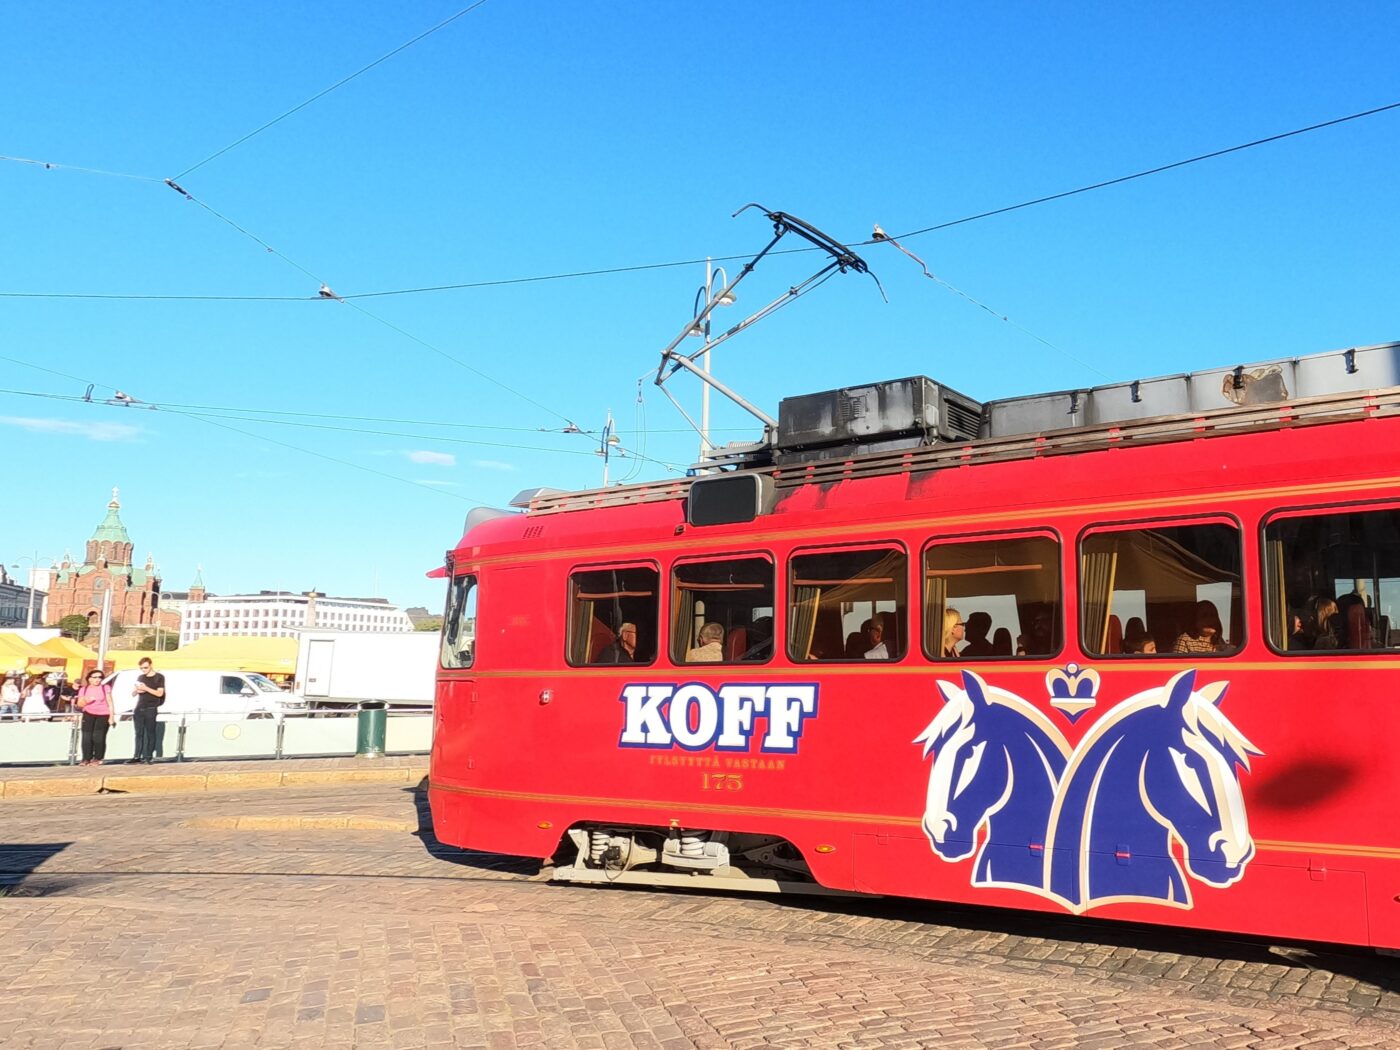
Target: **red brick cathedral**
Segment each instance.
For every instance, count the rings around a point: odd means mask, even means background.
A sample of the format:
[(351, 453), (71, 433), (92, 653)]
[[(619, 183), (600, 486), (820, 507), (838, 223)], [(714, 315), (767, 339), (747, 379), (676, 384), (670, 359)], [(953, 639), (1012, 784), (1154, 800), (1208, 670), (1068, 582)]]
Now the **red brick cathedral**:
[(50, 623), (56, 624), (66, 615), (83, 614), (94, 627), (100, 622), (104, 592), (111, 591), (113, 620), (126, 626), (154, 625), (156, 601), (161, 586), (153, 560), (149, 555), (143, 568), (132, 565), (133, 545), (119, 515), (118, 490), (114, 488), (106, 516), (86, 545), (84, 562), (79, 566), (66, 551), (51, 586), (48, 615)]

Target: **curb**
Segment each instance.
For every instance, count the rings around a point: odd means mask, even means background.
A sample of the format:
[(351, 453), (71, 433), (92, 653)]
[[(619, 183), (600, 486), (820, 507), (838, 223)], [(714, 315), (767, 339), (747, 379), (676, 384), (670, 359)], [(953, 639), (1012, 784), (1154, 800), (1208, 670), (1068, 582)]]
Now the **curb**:
[(116, 774), (5, 780), (0, 785), (0, 799), (30, 799), (79, 796), (107, 792), (130, 794), (163, 793), (190, 793), (210, 791), (251, 790), (291, 787), (379, 784), (414, 784), (428, 776), (428, 768), (424, 766), (383, 769), (363, 769), (215, 772), (204, 774)]

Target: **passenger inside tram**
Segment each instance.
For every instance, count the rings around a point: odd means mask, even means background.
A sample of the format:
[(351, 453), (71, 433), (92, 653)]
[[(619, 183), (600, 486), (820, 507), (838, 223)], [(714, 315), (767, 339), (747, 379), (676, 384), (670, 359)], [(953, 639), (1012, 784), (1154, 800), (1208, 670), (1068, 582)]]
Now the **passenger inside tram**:
[(944, 614), (944, 628), (942, 638), (942, 657), (947, 658), (953, 658), (959, 655), (959, 647), (963, 644), (967, 625), (963, 620), (959, 611), (953, 608), (948, 608)]
[(723, 644), (726, 632), (723, 626), (716, 622), (710, 621), (703, 624), (697, 635), (697, 645), (688, 650), (684, 658), (687, 663), (713, 663), (723, 662), (725, 657)]
[(864, 632), (867, 647), (863, 654), (863, 659), (874, 660), (886, 660), (891, 658), (890, 648), (885, 640), (886, 620), (884, 614), (877, 613), (871, 620), (866, 621)]
[(988, 636), (992, 627), (992, 618), (987, 612), (977, 611), (968, 615), (966, 623), (966, 645), (959, 654), (965, 657), (986, 657), (995, 655), (993, 644)]

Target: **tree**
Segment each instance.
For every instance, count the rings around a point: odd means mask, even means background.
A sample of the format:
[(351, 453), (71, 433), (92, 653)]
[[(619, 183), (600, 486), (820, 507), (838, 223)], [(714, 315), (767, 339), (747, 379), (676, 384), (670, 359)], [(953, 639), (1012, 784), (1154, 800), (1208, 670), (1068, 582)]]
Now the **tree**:
[(416, 624), (414, 630), (422, 632), (434, 632), (442, 630), (442, 617), (432, 617), (420, 621)]
[(86, 637), (90, 630), (90, 625), (86, 617), (80, 614), (70, 614), (61, 619), (58, 626), (62, 633), (71, 637), (80, 642)]

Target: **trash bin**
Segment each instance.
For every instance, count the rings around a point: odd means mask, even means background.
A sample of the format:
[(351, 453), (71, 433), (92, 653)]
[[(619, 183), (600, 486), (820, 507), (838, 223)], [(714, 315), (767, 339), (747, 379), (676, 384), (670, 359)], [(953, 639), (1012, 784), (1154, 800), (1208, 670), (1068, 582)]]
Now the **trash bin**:
[(356, 757), (381, 757), (384, 753), (386, 734), (386, 704), (381, 701), (365, 701), (360, 703), (357, 715), (357, 730)]

